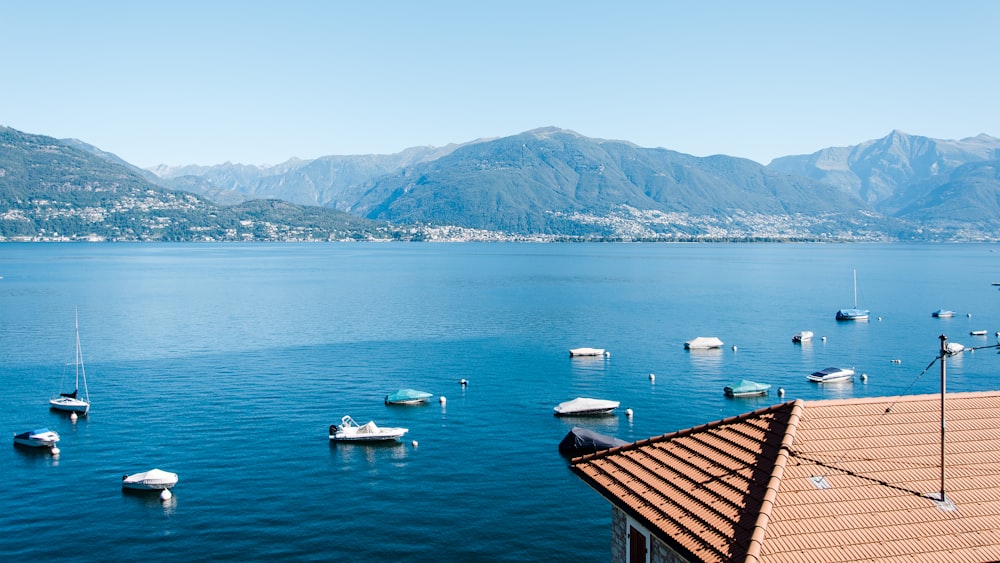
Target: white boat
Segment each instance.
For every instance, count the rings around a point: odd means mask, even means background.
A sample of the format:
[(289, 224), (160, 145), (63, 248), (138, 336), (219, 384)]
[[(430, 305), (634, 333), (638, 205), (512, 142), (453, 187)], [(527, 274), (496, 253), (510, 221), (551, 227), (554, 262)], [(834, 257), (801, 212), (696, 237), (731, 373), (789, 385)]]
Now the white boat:
[(57, 433), (47, 428), (41, 428), (30, 431), (14, 435), (14, 443), (31, 447), (43, 447), (54, 448), (61, 438)]
[[(74, 367), (75, 367), (75, 377), (74, 390), (70, 393), (60, 393), (59, 397), (55, 398), (49, 400), (50, 408), (56, 410), (86, 414), (89, 412), (90, 402), (85, 370), (82, 354), (79, 332), (78, 315), (75, 318), (76, 329)], [(83, 386), (83, 398), (79, 398), (80, 384), (82, 380)]]
[(620, 402), (608, 400), (578, 397), (572, 400), (561, 403), (554, 408), (555, 416), (588, 416), (610, 414), (620, 405)]
[(363, 425), (357, 424), (348, 414), (341, 419), (341, 425), (330, 425), (329, 430), (329, 440), (334, 441), (345, 441), (364, 442), (397, 440), (408, 432), (408, 428), (388, 427), (378, 427), (372, 420)]
[(800, 343), (812, 340), (814, 333), (811, 331), (801, 331), (792, 336), (792, 341), (795, 343)]
[(984, 336), (988, 333), (987, 332), (986, 330), (972, 330), (974, 331), (970, 331), (970, 335), (977, 336)]
[(836, 320), (853, 321), (868, 320), (870, 315), (870, 311), (866, 309), (859, 309), (857, 303), (857, 294), (856, 269), (854, 272), (854, 304), (853, 308), (846, 308), (838, 310), (836, 314)]
[(956, 342), (950, 342), (945, 345), (947, 355), (955, 355), (964, 351), (965, 347), (961, 344)]
[(603, 356), (607, 356), (611, 355), (604, 349), (585, 347), (570, 349), (568, 354), (572, 357), (584, 357)]
[(697, 337), (691, 340), (686, 341), (684, 345), (685, 349), (705, 349), (720, 348), (723, 346), (723, 342), (717, 337)]
[(122, 487), (127, 489), (144, 490), (162, 490), (172, 488), (178, 481), (178, 475), (175, 473), (154, 469), (148, 471), (129, 475), (122, 476)]
[(819, 371), (814, 372), (807, 376), (808, 380), (817, 383), (828, 383), (848, 381), (852, 379), (855, 373), (854, 369), (833, 367), (829, 367)]
[(931, 313), (933, 317), (944, 318), (949, 318), (954, 317), (955, 313), (956, 312), (949, 310), (940, 309)]

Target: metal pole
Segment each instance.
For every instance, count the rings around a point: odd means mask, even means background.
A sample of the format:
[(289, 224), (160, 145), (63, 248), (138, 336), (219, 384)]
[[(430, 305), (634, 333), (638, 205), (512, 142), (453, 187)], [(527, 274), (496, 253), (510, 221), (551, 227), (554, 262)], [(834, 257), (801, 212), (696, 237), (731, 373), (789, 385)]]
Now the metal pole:
[(941, 366), (940, 370), (941, 380), (940, 414), (941, 422), (941, 447), (940, 451), (941, 461), (941, 471), (940, 502), (945, 503), (945, 497), (945, 406), (946, 384), (946, 358), (948, 354), (946, 345), (947, 339), (946, 335), (940, 335), (941, 351)]

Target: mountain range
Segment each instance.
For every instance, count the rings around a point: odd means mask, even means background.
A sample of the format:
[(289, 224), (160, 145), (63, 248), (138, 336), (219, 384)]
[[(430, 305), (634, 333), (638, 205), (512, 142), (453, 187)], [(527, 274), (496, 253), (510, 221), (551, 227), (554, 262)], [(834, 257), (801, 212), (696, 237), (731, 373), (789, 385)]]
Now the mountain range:
[[(568, 130), (548, 126), (517, 135), (438, 147), (415, 147), (393, 155), (328, 156), (310, 160), (293, 160), (271, 167), (227, 163), (213, 166), (158, 167), (143, 171), (97, 148), (71, 139), (56, 142), (67, 150), (93, 158), (95, 168), (111, 167), (164, 193), (193, 194), (221, 210), (237, 209), (251, 200), (275, 200), (306, 208), (324, 208), (366, 222), (365, 229), (414, 230), (437, 226), (522, 237), (543, 236), (585, 240), (1000, 240), (1000, 140), (984, 134), (960, 140), (938, 140), (894, 131), (883, 138), (848, 147), (831, 147), (812, 154), (781, 157), (765, 166), (749, 160), (722, 155), (698, 157), (660, 148), (642, 148), (626, 141), (589, 138)], [(0, 199), (6, 184), (31, 182), (31, 176), (0, 175)], [(0, 149), (0, 173), (11, 149), (6, 142)]]

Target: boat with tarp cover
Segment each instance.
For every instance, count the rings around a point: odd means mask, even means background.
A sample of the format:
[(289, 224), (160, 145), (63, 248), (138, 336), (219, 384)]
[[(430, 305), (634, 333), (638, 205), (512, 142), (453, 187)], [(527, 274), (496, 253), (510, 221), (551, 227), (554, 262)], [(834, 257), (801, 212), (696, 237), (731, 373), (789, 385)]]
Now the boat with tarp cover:
[(554, 408), (555, 416), (590, 416), (611, 414), (615, 409), (619, 407), (620, 402), (616, 401), (600, 399), (578, 397), (572, 400), (561, 403)]
[(386, 405), (412, 405), (426, 403), (433, 396), (431, 393), (410, 389), (401, 389), (387, 395), (384, 400)]
[(576, 457), (628, 444), (629, 442), (610, 436), (605, 435), (582, 427), (574, 427), (567, 434), (560, 443), (558, 447), (560, 454), (570, 457)]

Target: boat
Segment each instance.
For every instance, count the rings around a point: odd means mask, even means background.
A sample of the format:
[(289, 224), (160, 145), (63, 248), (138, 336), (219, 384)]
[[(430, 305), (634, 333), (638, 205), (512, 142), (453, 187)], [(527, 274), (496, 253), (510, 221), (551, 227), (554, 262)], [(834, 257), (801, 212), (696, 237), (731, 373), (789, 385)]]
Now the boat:
[(141, 490), (163, 490), (172, 488), (178, 482), (179, 478), (176, 473), (169, 472), (154, 468), (148, 471), (122, 476), (122, 487), (126, 489)]
[(575, 399), (558, 404), (554, 409), (556, 416), (590, 416), (611, 414), (615, 409), (619, 407), (620, 402), (600, 399), (576, 397)]
[(14, 443), (30, 447), (42, 447), (55, 448), (60, 439), (59, 434), (47, 428), (39, 428), (34, 430), (14, 435)]
[(949, 355), (955, 355), (964, 351), (965, 347), (961, 344), (956, 342), (948, 342), (945, 347), (945, 352)]
[(401, 389), (387, 395), (384, 401), (386, 405), (412, 405), (426, 403), (433, 394), (412, 389)]
[(559, 454), (570, 457), (576, 457), (628, 444), (629, 442), (614, 437), (601, 434), (588, 429), (578, 427), (574, 427), (567, 434), (558, 445)]
[(854, 272), (854, 304), (853, 308), (844, 308), (837, 311), (836, 316), (837, 320), (851, 321), (864, 320), (868, 320), (870, 315), (870, 311), (866, 309), (859, 309), (857, 303), (857, 294), (856, 269)]
[(743, 379), (736, 383), (724, 388), (725, 395), (731, 397), (747, 397), (767, 395), (771, 385), (759, 383), (752, 381)]
[(931, 313), (933, 317), (944, 318), (949, 318), (954, 317), (955, 313), (954, 311), (942, 309), (937, 310)]
[(970, 331), (970, 335), (977, 336), (984, 336), (988, 333), (987, 332), (986, 330), (972, 330), (974, 331)]
[[(49, 400), (50, 409), (85, 414), (89, 413), (90, 402), (85, 370), (80, 342), (78, 316), (76, 314), (75, 319), (76, 336), (75, 339), (75, 356), (73, 361), (75, 368), (75, 379), (74, 390), (70, 393), (61, 393), (58, 397)], [(83, 398), (79, 397), (81, 379), (83, 384)]]
[(717, 337), (697, 337), (684, 343), (684, 347), (691, 350), (700, 349), (707, 349), (720, 348), (723, 346), (723, 342)]
[(808, 380), (817, 383), (830, 383), (848, 381), (852, 379), (855, 373), (854, 369), (833, 367), (829, 367), (819, 371), (814, 372), (807, 376)]
[(329, 430), (329, 437), (331, 441), (354, 442), (369, 442), (397, 440), (408, 432), (408, 428), (386, 427), (378, 427), (372, 420), (361, 426), (348, 415), (341, 418), (341, 425), (330, 425)]
[(570, 349), (568, 354), (572, 357), (584, 357), (607, 356), (611, 355), (605, 349), (585, 347)]
[(814, 333), (811, 331), (802, 331), (793, 335), (792, 339), (793, 343), (800, 343), (812, 340)]

